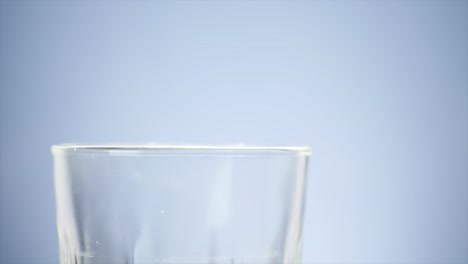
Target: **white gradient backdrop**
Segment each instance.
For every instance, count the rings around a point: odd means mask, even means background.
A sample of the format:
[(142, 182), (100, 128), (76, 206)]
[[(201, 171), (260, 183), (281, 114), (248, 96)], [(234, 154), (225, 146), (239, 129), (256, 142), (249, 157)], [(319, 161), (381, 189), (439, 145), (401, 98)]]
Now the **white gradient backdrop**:
[(305, 223), (303, 261), (309, 263), (468, 263), (468, 1), (126, 1), (0, 1), (0, 263), (56, 263), (58, 259), (50, 144), (67, 142), (166, 142), (310, 145), (314, 153), (311, 158)]

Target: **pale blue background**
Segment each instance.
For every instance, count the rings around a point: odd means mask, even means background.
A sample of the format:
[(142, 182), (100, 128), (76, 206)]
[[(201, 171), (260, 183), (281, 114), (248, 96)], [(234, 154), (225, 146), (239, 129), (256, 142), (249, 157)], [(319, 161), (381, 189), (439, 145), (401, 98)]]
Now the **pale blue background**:
[(303, 259), (305, 263), (468, 263), (468, 1), (299, 1), (295, 2), (265, 1), (194, 2), (118, 1), (0, 1), (0, 150), (0, 263), (50, 263), (58, 261), (50, 144), (67, 142), (147, 142), (232, 143), (310, 145), (315, 153), (311, 158)]

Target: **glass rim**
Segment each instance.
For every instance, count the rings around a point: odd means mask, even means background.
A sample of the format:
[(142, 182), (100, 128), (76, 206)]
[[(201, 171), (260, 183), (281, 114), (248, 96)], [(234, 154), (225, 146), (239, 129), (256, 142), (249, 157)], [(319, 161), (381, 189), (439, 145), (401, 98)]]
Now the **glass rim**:
[(227, 145), (205, 145), (183, 144), (167, 144), (155, 143), (133, 144), (90, 144), (67, 143), (63, 144), (55, 144), (51, 146), (51, 153), (86, 153), (90, 152), (104, 154), (135, 154), (133, 155), (163, 152), (176, 152), (180, 154), (172, 154), (174, 155), (183, 155), (188, 152), (194, 153), (198, 153), (201, 155), (208, 153), (212, 155), (218, 155), (222, 156), (224, 151), (231, 154), (240, 152), (244, 155), (257, 155), (261, 153), (264, 155), (283, 153), (284, 154), (310, 156), (311, 152), (310, 148), (307, 146), (266, 146), (241, 144)]

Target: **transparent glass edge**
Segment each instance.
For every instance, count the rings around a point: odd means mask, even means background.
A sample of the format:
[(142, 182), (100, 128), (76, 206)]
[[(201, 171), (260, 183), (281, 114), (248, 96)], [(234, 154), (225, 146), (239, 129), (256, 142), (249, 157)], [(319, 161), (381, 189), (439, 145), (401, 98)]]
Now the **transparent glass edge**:
[(213, 151), (213, 155), (216, 155), (214, 151), (229, 151), (250, 152), (265, 151), (265, 155), (267, 155), (269, 151), (274, 152), (283, 152), (286, 154), (306, 156), (310, 156), (312, 154), (310, 148), (307, 146), (266, 146), (244, 145), (182, 145), (160, 144), (53, 144), (50, 149), (52, 153), (95, 153), (110, 154), (125, 153), (135, 155), (147, 154), (152, 151)]

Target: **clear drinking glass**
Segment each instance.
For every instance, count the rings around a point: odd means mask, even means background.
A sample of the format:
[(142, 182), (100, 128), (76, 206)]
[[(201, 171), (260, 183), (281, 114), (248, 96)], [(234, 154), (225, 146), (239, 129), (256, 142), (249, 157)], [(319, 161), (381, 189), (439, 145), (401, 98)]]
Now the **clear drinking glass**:
[(61, 263), (117, 263), (265, 263), (299, 263), (301, 252), (301, 229), (303, 216), (307, 160), (310, 153), (308, 147), (196, 146), (131, 145), (53, 145), (57, 221)]

